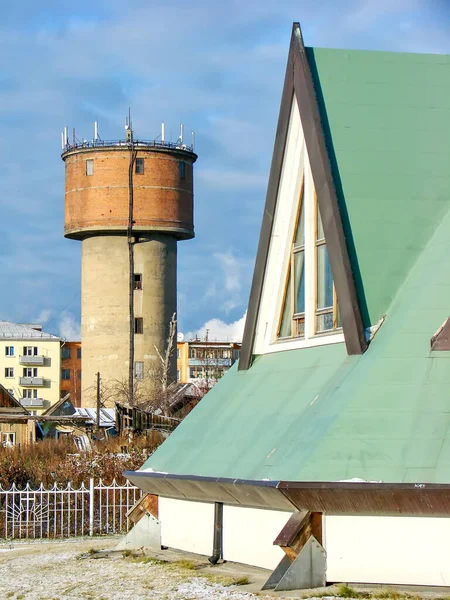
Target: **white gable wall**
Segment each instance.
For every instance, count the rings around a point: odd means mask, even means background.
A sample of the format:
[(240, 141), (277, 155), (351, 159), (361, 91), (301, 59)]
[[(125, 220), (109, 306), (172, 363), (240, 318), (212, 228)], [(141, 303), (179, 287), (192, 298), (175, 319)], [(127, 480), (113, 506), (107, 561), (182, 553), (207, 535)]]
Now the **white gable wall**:
[[(325, 515), (323, 519), (324, 546), (327, 553), (327, 582), (369, 583), (415, 585), (450, 586), (450, 518), (337, 516)], [(288, 520), (291, 513), (287, 512), (224, 506), (223, 541), (224, 559), (274, 570), (284, 554), (281, 549), (273, 546), (273, 542)], [(162, 545), (208, 556), (213, 551), (214, 504), (160, 498), (159, 504), (161, 527)]]
[[(314, 186), (297, 101), (293, 98), (286, 144), (267, 261), (255, 334), (254, 355), (326, 344), (344, 342), (344, 334), (338, 333), (313, 336), (315, 324), (315, 315), (307, 312), (305, 326), (309, 339), (295, 339), (284, 341), (277, 341), (277, 330), (281, 312), (288, 268), (301, 188), (302, 178), (304, 177), (305, 226), (305, 246), (310, 245), (310, 237), (314, 235), (315, 216), (314, 211)], [(305, 288), (307, 294), (312, 295), (315, 289), (315, 272), (314, 257), (310, 254), (305, 265)], [(306, 297), (306, 306), (311, 305), (311, 300)]]

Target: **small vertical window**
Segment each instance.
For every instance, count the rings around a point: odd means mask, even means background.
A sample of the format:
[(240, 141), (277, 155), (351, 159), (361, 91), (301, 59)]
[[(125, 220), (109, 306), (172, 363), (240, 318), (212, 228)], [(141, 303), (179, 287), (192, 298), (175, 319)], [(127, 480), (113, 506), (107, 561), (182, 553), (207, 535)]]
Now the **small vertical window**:
[(81, 359), (82, 355), (82, 353), (81, 348), (77, 348), (77, 359)]
[(62, 380), (70, 380), (70, 369), (63, 369), (61, 375)]
[(6, 367), (5, 370), (5, 378), (13, 378), (14, 376), (14, 368), (8, 367)]
[(93, 175), (94, 169), (94, 160), (92, 159), (87, 159), (86, 162), (86, 175), (89, 176)]
[(135, 318), (135, 328), (134, 330), (135, 334), (143, 334), (143, 318)]
[(177, 348), (177, 359), (181, 358), (180, 357), (180, 350), (181, 349)]
[(179, 168), (180, 176), (181, 179), (185, 179), (185, 162), (181, 161), (179, 164)]
[(144, 174), (144, 158), (138, 158), (136, 159), (136, 163), (135, 170), (136, 174)]
[(138, 273), (135, 273), (134, 276), (134, 289), (137, 290), (141, 290), (142, 288), (142, 274)]
[(177, 370), (177, 381), (181, 380), (180, 379), (180, 370)]
[(136, 361), (135, 364), (135, 378), (140, 380), (144, 379), (144, 363), (141, 361)]
[(61, 358), (64, 359), (70, 359), (71, 357), (71, 352), (70, 347), (66, 347), (68, 346), (61, 348)]
[(5, 356), (13, 357), (14, 355), (14, 347), (12, 346), (8, 346), (6, 347), (5, 348)]

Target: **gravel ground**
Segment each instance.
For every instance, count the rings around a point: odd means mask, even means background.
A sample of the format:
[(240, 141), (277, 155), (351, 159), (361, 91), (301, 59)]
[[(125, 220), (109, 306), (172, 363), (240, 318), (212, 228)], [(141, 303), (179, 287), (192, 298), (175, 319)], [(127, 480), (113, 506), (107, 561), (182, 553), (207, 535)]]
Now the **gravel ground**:
[(124, 557), (120, 552), (105, 556), (97, 551), (113, 548), (116, 542), (110, 538), (94, 538), (67, 542), (21, 543), (0, 546), (0, 599), (61, 600), (84, 599), (107, 600), (148, 599), (165, 600), (260, 600), (264, 597), (244, 592), (237, 587), (227, 587), (215, 582), (216, 576), (208, 573), (209, 579), (203, 578), (202, 574), (178, 564), (155, 562), (150, 559)]

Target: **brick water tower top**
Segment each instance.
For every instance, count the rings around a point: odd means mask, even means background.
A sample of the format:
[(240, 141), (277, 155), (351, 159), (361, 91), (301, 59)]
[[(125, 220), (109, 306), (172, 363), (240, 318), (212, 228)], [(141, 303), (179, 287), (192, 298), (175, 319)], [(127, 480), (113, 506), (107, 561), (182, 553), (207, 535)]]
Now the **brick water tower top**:
[[(67, 127), (62, 134), (62, 158), (65, 164), (65, 220), (64, 233), (67, 238), (81, 240), (81, 335), (83, 347), (82, 358), (82, 406), (94, 406), (96, 401), (95, 390), (100, 377), (104, 387), (127, 389), (126, 400), (129, 404), (139, 401), (150, 402), (157, 397), (163, 374), (159, 372), (160, 358), (168, 352), (168, 343), (177, 311), (177, 241), (194, 237), (193, 210), (193, 165), (198, 156), (194, 153), (194, 137), (189, 146), (184, 142), (182, 125), (177, 142), (169, 142), (165, 140), (164, 124), (159, 138), (150, 141), (135, 139), (130, 119), (127, 119), (125, 140), (100, 140), (96, 122), (93, 140), (77, 139), (75, 133), (69, 142)], [(176, 380), (176, 355), (170, 354), (170, 361), (164, 363), (164, 379), (169, 383)]]
[(62, 144), (63, 148), (62, 157), (66, 167), (65, 188), (65, 236), (74, 239), (81, 239), (93, 235), (125, 232), (131, 227), (135, 233), (157, 231), (167, 233), (179, 239), (188, 239), (194, 237), (193, 217), (193, 164), (198, 157), (194, 152), (194, 135), (190, 146), (183, 142), (183, 125), (180, 129), (180, 136), (176, 142), (165, 141), (163, 124), (160, 138), (150, 141), (134, 139), (131, 124), (127, 122), (125, 140), (100, 140), (96, 122), (93, 140), (78, 140), (75, 136), (69, 141), (67, 128), (63, 131)]

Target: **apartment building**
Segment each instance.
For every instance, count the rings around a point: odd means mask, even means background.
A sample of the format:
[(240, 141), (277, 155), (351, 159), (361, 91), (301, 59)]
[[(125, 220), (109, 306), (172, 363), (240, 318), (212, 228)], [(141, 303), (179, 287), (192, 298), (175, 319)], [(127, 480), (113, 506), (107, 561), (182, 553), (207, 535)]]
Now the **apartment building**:
[(241, 346), (241, 344), (232, 342), (199, 340), (193, 340), (177, 343), (177, 377), (180, 382), (187, 383), (200, 383), (205, 386), (212, 387), (238, 359)]
[(61, 343), (61, 398), (69, 392), (72, 403), (75, 407), (81, 407), (81, 363), (82, 353), (80, 341), (70, 341)]
[(13, 396), (17, 400), (33, 414), (39, 414), (60, 399), (60, 338), (42, 331), (42, 326), (35, 324), (17, 324), (6, 321), (0, 321), (0, 382)]

